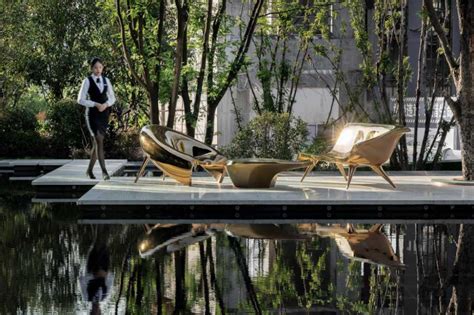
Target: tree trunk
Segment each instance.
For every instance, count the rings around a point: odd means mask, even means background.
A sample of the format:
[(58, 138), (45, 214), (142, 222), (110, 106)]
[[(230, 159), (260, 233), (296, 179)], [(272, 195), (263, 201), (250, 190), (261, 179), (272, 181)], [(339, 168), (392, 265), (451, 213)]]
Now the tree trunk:
[(184, 0), (181, 5), (181, 0), (175, 0), (177, 11), (177, 22), (178, 26), (177, 37), (177, 44), (175, 56), (175, 60), (174, 75), (173, 85), (171, 93), (171, 98), (169, 106), (168, 113), (167, 128), (173, 128), (178, 97), (179, 86), (181, 77), (182, 64), (184, 41), (184, 37), (186, 33), (187, 22), (188, 12), (187, 0)]
[(462, 148), (461, 152), (462, 156), (462, 170), (463, 176), (465, 180), (474, 180), (474, 102), (469, 104), (461, 104), (462, 108), (467, 112), (463, 113), (458, 122), (460, 126), (461, 132), (460, 130), (461, 136)]
[(474, 225), (470, 224), (462, 224), (460, 227), (456, 255), (451, 282), (453, 283), (453, 291), (447, 312), (450, 314), (472, 314), (471, 308), (473, 301), (473, 293), (472, 282), (474, 279), (474, 251), (472, 250), (474, 247)]
[[(260, 13), (265, 2), (264, 0), (257, 0), (254, 5), (252, 11), (246, 30), (238, 50), (233, 60), (230, 65), (230, 69), (223, 83), (218, 85), (218, 88), (214, 89), (213, 76), (209, 74), (213, 72), (213, 63), (210, 59), (214, 58), (215, 46), (214, 37), (218, 35), (213, 33), (219, 28), (213, 27), (212, 45), (209, 56), (209, 63), (208, 70), (209, 68), (208, 81), (208, 108), (205, 141), (211, 145), (214, 134), (214, 120), (216, 109), (227, 90), (236, 78), (238, 73), (244, 64), (246, 55), (248, 51), (256, 26)], [(225, 1), (223, 1), (223, 5), (225, 5)]]
[(206, 120), (206, 124), (205, 143), (211, 145), (213, 140), (214, 134), (214, 129), (215, 119), (214, 119), (217, 107), (217, 104), (215, 105), (211, 103), (210, 104), (208, 103), (207, 115)]
[(412, 160), (413, 164), (413, 169), (416, 170), (417, 168), (417, 156), (418, 136), (419, 114), (419, 104), (421, 95), (422, 83), (422, 71), (425, 67), (426, 38), (426, 20), (423, 16), (422, 22), (419, 41), (420, 39), (419, 47), (417, 65), (417, 76), (415, 96), (415, 120), (414, 129), (413, 152)]
[(182, 314), (186, 313), (186, 290), (185, 286), (186, 256), (186, 250), (181, 250), (174, 253), (175, 278), (175, 307), (174, 314)]
[(465, 180), (474, 180), (474, 83), (472, 75), (474, 70), (474, 2), (470, 0), (457, 0), (456, 3), (459, 21), (460, 37), (460, 51), (458, 59), (453, 53), (453, 50), (443, 27), (440, 22), (433, 5), (433, 0), (424, 0), (424, 4), (427, 10), (427, 13), (433, 27), (440, 41), (444, 56), (449, 67), (452, 81), (456, 89), (457, 98), (456, 102), (448, 98), (448, 103), (452, 110), (461, 130), (463, 174)]
[[(200, 106), (201, 102), (203, 86), (206, 73), (206, 62), (208, 57), (209, 49), (209, 41), (211, 26), (212, 16), (213, 2), (212, 0), (208, 0), (207, 10), (207, 14), (205, 27), (203, 33), (203, 43), (202, 48), (201, 61), (199, 73), (197, 80), (195, 97), (191, 116), (186, 115), (186, 122), (187, 128), (190, 127), (192, 128), (192, 136), (196, 135), (195, 134), (195, 129), (199, 119)], [(211, 68), (209, 71), (213, 71)]]
[(203, 292), (205, 303), (205, 313), (206, 315), (210, 314), (210, 306), (209, 289), (209, 285), (207, 273), (207, 257), (205, 253), (204, 246), (204, 242), (199, 242), (200, 263), (201, 263), (202, 281), (204, 292)]
[(161, 76), (162, 71), (161, 58), (162, 49), (164, 33), (164, 23), (166, 11), (166, 0), (160, 0), (159, 18), (158, 31), (157, 37), (158, 47), (156, 52), (156, 56), (159, 60), (155, 67), (156, 78), (154, 83), (153, 90), (156, 95), (156, 102), (151, 105), (150, 113), (150, 117), (153, 123), (159, 124), (159, 96)]
[[(397, 92), (398, 102), (398, 106), (399, 124), (405, 126), (406, 126), (405, 106), (404, 102), (405, 92), (405, 80), (404, 57), (406, 53), (405, 45), (406, 37), (405, 35), (407, 26), (406, 19), (406, 13), (407, 3), (403, 2), (401, 5), (401, 9), (400, 13), (401, 15), (400, 26), (399, 33), (400, 31), (399, 41), (398, 64)], [(407, 151), (406, 136), (401, 136), (399, 143), (399, 159), (400, 165), (402, 169), (407, 169), (408, 163), (408, 156)]]
[(147, 93), (149, 104), (149, 113), (151, 124), (159, 124), (159, 98), (157, 93), (157, 89), (148, 89)]
[(156, 299), (157, 307), (157, 315), (161, 315), (162, 314), (163, 302), (162, 284), (163, 280), (163, 276), (162, 274), (163, 268), (160, 266), (162, 257), (160, 255), (159, 257), (155, 257), (154, 262), (155, 260), (156, 279), (155, 277), (156, 283), (156, 289), (157, 301)]
[[(195, 125), (193, 120), (194, 114), (191, 109), (191, 103), (192, 103), (189, 92), (189, 83), (186, 74), (182, 79), (181, 95), (183, 103), (185, 118), (186, 131), (187, 135), (194, 138), (195, 134)], [(188, 56), (187, 33), (187, 28), (185, 28), (183, 41), (183, 45), (182, 66), (183, 68), (187, 66), (189, 56)]]

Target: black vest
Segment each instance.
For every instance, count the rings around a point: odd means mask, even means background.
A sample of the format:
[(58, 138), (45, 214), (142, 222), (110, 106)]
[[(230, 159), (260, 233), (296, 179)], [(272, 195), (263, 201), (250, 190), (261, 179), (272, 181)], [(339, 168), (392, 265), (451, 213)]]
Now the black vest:
[(107, 94), (108, 87), (106, 78), (102, 75), (103, 87), (104, 87), (102, 93), (101, 93), (92, 76), (88, 76), (89, 82), (89, 88), (88, 93), (91, 101), (102, 104), (108, 101), (108, 97)]

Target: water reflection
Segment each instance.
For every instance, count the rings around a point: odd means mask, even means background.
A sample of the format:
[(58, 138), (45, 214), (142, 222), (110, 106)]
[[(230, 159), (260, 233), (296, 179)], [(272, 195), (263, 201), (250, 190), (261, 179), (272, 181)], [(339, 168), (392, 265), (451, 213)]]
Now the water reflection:
[(84, 274), (80, 276), (79, 281), (83, 298), (86, 301), (91, 302), (91, 314), (101, 314), (100, 303), (108, 297), (113, 285), (114, 279), (113, 273), (109, 271), (110, 265), (110, 257), (107, 242), (107, 237), (104, 226), (93, 226), (92, 229), (94, 240), (88, 253), (87, 257), (87, 261)]
[(145, 225), (146, 234), (139, 243), (138, 248), (141, 257), (147, 257), (162, 249), (169, 253), (183, 249), (189, 246), (207, 239), (219, 232), (236, 237), (250, 239), (283, 240), (309, 240), (314, 236), (327, 237), (334, 239), (340, 252), (346, 257), (358, 261), (399, 268), (404, 266), (394, 251), (391, 244), (386, 235), (382, 232), (383, 224), (374, 224), (368, 229), (356, 229), (353, 224), (348, 224), (344, 227), (340, 225), (331, 225), (325, 226), (318, 224), (200, 224), (185, 225), (157, 224), (152, 227)]
[(139, 313), (144, 314), (256, 314), (376, 313), (393, 314), (435, 314), (457, 309), (459, 314), (471, 314), (473, 282), (474, 229), (472, 225), (393, 224), (355, 225), (292, 224), (288, 225), (201, 224), (183, 225), (160, 224), (152, 225), (81, 225), (76, 223), (74, 209), (32, 205), (27, 201), (31, 196), (16, 196), (0, 195), (0, 313), (63, 314), (101, 312), (105, 314)]

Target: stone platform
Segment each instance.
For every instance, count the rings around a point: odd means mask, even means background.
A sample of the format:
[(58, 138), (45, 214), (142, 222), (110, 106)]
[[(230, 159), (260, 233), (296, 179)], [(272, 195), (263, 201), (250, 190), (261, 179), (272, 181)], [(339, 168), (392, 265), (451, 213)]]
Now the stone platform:
[(279, 220), (341, 220), (345, 219), (378, 220), (407, 220), (440, 221), (448, 219), (453, 220), (474, 220), (474, 186), (463, 186), (445, 185), (433, 182), (433, 178), (450, 178), (461, 175), (457, 172), (390, 172), (391, 177), (398, 189), (392, 189), (383, 179), (368, 172), (358, 172), (353, 179), (350, 189), (346, 191), (344, 178), (334, 173), (316, 173), (300, 183), (301, 173), (292, 172), (280, 176), (275, 187), (268, 189), (239, 189), (234, 187), (227, 177), (220, 186), (209, 176), (193, 177), (193, 186), (188, 187), (178, 184), (170, 178), (142, 178), (136, 185), (131, 177), (113, 177), (110, 181), (100, 182), (78, 200), (77, 204), (84, 210), (84, 218), (110, 220), (118, 219), (176, 221), (196, 222), (200, 220), (213, 220), (218, 221), (239, 220), (279, 222)]
[[(32, 201), (39, 202), (74, 202), (87, 191), (99, 183), (102, 178), (100, 167), (97, 162), (94, 168), (94, 173), (97, 179), (90, 179), (85, 175), (89, 160), (81, 159), (79, 160), (73, 160), (50, 172), (33, 180), (31, 185), (35, 188), (36, 194), (36, 198)], [(126, 160), (106, 160), (106, 166), (110, 175), (118, 174), (128, 161)]]

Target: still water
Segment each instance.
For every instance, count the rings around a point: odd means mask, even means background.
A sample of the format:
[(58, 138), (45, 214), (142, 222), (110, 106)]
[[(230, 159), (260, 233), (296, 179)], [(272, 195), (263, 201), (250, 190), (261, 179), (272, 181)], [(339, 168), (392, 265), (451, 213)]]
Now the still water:
[(430, 314), (445, 313), (448, 307), (457, 307), (460, 314), (471, 313), (473, 285), (473, 266), (461, 263), (470, 259), (474, 249), (463, 235), (472, 234), (472, 225), (392, 224), (329, 224), (303, 223), (287, 225), (211, 224), (173, 225), (169, 224), (123, 225), (77, 224), (78, 210), (73, 207), (52, 207), (48, 205), (30, 203), (31, 194), (1, 186), (0, 193), (0, 314), (276, 314)]

